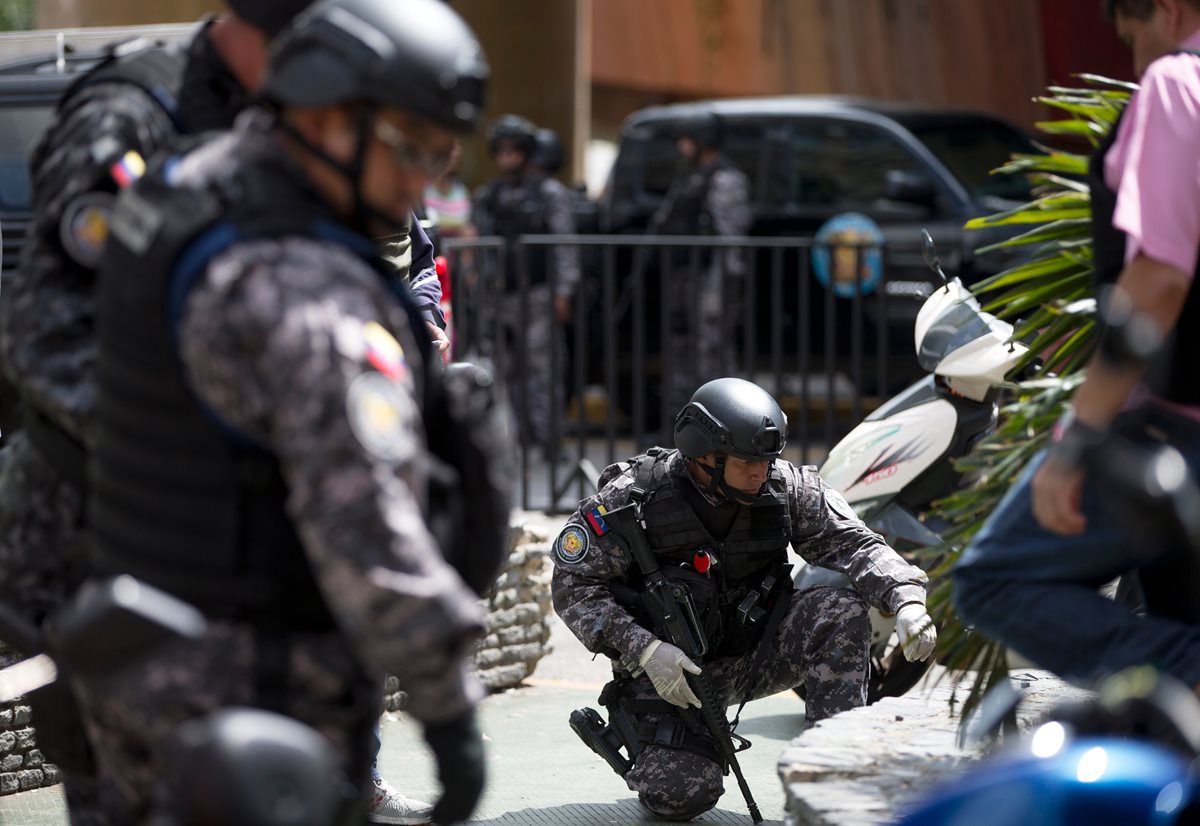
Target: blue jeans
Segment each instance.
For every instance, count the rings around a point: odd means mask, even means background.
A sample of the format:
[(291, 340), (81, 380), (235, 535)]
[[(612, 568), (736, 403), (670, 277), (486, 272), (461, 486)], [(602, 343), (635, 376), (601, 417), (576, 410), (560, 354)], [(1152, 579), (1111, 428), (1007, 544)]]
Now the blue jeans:
[(382, 776), (379, 771), (378, 764), (378, 759), (381, 748), (381, 727), (379, 722), (377, 721), (374, 727), (372, 745), (373, 751), (371, 765), (371, 776), (373, 781), (378, 781), (382, 780)]
[[(1060, 536), (1039, 527), (1031, 510), (1031, 478), (1046, 456), (1039, 453), (973, 540), (952, 572), (956, 604), (962, 621), (1066, 679), (1087, 684), (1125, 667), (1149, 663), (1193, 686), (1200, 683), (1200, 627), (1159, 617), (1138, 617), (1128, 608), (1101, 596), (1096, 589), (1114, 578), (1160, 558), (1168, 549), (1150, 546), (1114, 523), (1109, 506), (1089, 479), (1085, 481), (1081, 507), (1088, 523), (1082, 535)], [(1192, 473), (1200, 475), (1200, 426), (1148, 408), (1121, 416), (1115, 427), (1144, 431), (1147, 422), (1167, 435), (1167, 441), (1182, 453)]]

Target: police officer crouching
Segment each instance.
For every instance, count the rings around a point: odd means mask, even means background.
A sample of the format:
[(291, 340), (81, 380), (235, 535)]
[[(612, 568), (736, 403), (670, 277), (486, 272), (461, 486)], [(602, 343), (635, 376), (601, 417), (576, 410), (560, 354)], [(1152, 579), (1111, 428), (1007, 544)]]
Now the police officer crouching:
[[(274, 108), (243, 113), (234, 128), (155, 166), (118, 200), (99, 285), (98, 436), (90, 475), (96, 571), (130, 574), (199, 607), (208, 618), (208, 631), (138, 666), (84, 686), (97, 743), (98, 772), (118, 823), (143, 822), (162, 814), (165, 752), (182, 723), (227, 706), (254, 706), (300, 720), (328, 739), (354, 804), (363, 808), (372, 729), (379, 716), (384, 672), (397, 675), (434, 754), (445, 792), (432, 815), (441, 824), (469, 816), (483, 787), (483, 755), (473, 709), (482, 692), (465, 663), (484, 624), (474, 593), (443, 555), (425, 517), (432, 465), (425, 435), (437, 426), (426, 402), (435, 385), (422, 318), (371, 240), (405, 223), (430, 178), (449, 158), (456, 134), (473, 130), (482, 114), (488, 69), (476, 37), (454, 11), (438, 0), (320, 0), (274, 40), (263, 96)], [(193, 782), (216, 782), (197, 764)]]
[[(898, 615), (899, 632), (908, 657), (925, 659), (932, 651), (936, 635), (925, 608), (925, 573), (906, 562), (858, 519), (840, 494), (825, 486), (813, 467), (796, 467), (779, 458), (787, 441), (787, 420), (776, 401), (758, 386), (738, 378), (719, 378), (700, 387), (674, 420), (675, 451), (657, 448), (604, 470), (598, 494), (583, 501), (554, 544), (553, 598), (557, 613), (589, 650), (611, 656), (615, 675), (599, 698), (608, 711), (608, 726), (590, 709), (574, 713), (571, 725), (619, 772), (646, 808), (666, 819), (688, 820), (716, 806), (730, 761), (729, 746), (714, 734), (728, 705), (766, 696), (803, 684), (807, 689), (806, 722), (810, 723), (864, 704), (870, 630), (867, 604)], [(821, 588), (795, 594), (785, 558), (789, 543), (808, 562), (845, 573), (856, 588)], [(706, 694), (719, 704), (719, 719), (700, 707)], [(663, 600), (676, 600), (667, 619), (661, 609)]]

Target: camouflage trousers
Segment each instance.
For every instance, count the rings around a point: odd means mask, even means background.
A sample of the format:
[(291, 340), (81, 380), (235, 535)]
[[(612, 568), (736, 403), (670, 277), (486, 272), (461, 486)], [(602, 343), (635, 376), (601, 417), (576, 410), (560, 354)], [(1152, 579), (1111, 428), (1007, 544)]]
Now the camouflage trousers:
[(372, 756), (371, 734), (381, 712), (383, 677), (365, 677), (342, 636), (334, 633), (288, 635), (285, 652), (286, 679), (279, 687), (279, 703), (268, 702), (261, 688), (259, 636), (249, 626), (211, 620), (206, 635), (199, 640), (182, 642), (137, 665), (82, 686), (86, 722), (96, 749), (97, 772), (103, 805), (115, 823), (165, 826), (178, 822), (172, 814), (170, 777), (181, 768), (189, 783), (220, 783), (219, 777), (205, 774), (209, 766), (171, 767), (165, 755), (180, 724), (229, 706), (268, 707), (311, 726), (328, 739), (346, 775), (365, 790)]
[(710, 380), (737, 374), (737, 332), (741, 325), (742, 289), (743, 278), (723, 274), (719, 266), (710, 265), (694, 274), (685, 270), (674, 270), (668, 302), (668, 325), (664, 333), (664, 391), (666, 409), (673, 415), (688, 403), (696, 389)]
[(547, 284), (531, 286), (526, 292), (524, 302), (519, 294), (502, 296), (498, 303), (499, 319), (499, 334), (505, 337), (504, 375), (510, 400), (517, 417), (521, 444), (540, 446), (554, 452), (562, 435), (559, 431), (565, 396), (564, 391), (566, 356), (566, 340), (563, 327), (556, 321), (552, 288)]
[[(752, 686), (751, 700), (762, 698), (804, 684), (807, 690), (806, 721), (808, 725), (835, 714), (865, 704), (870, 628), (867, 604), (852, 589), (820, 588), (793, 595), (757, 680), (752, 672), (754, 652), (704, 663), (703, 670), (728, 705), (738, 704)], [(645, 807), (664, 819), (688, 820), (714, 807), (724, 792), (722, 766), (697, 752), (650, 743), (644, 747), (624, 779)], [(638, 700), (654, 700), (658, 696), (647, 677), (641, 676), (624, 694)], [(660, 715), (639, 715), (639, 723), (658, 723)]]
[[(17, 431), (0, 453), (0, 603), (37, 627), (64, 605), (83, 580), (86, 573), (85, 543), (83, 529), (84, 497), (78, 486), (66, 478), (32, 445), (25, 433)], [(28, 699), (33, 709), (39, 748), (61, 769), (71, 821), (76, 826), (100, 826), (108, 822), (100, 807), (95, 779), (91, 776), (90, 749), (71, 690), (62, 686), (34, 693)]]

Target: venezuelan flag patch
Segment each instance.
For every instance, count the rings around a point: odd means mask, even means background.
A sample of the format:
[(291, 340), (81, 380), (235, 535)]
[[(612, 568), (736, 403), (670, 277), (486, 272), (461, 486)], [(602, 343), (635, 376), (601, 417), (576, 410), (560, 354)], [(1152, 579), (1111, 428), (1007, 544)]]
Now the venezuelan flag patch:
[(586, 521), (593, 532), (596, 536), (601, 537), (610, 531), (610, 527), (602, 516), (608, 512), (604, 505), (600, 506), (588, 512), (585, 516)]

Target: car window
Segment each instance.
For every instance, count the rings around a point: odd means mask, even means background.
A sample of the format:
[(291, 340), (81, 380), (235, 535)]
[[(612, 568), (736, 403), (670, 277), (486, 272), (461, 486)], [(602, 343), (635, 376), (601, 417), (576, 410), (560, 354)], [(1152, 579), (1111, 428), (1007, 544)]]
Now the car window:
[(994, 197), (1020, 201), (1031, 200), (1033, 186), (1026, 175), (992, 175), (991, 171), (1007, 162), (1013, 153), (1037, 153), (1036, 149), (1028, 136), (1002, 122), (985, 118), (955, 119), (910, 124), (909, 129), (948, 169), (976, 199)]
[[(645, 194), (660, 197), (665, 196), (674, 180), (681, 170), (681, 164), (675, 140), (668, 131), (661, 131), (646, 143), (643, 188)], [(763, 127), (757, 125), (725, 123), (723, 128), (722, 151), (731, 162), (747, 175), (751, 182), (752, 190), (758, 178), (764, 151)]]
[(893, 136), (875, 127), (845, 121), (797, 121), (792, 130), (787, 190), (790, 202), (801, 209), (826, 208), (832, 213), (851, 211), (872, 212), (895, 209), (911, 210), (911, 206), (894, 204), (886, 198), (887, 173), (895, 171), (929, 176), (928, 167)]
[(32, 195), (29, 173), (29, 159), (37, 140), (48, 123), (54, 108), (46, 104), (34, 106), (20, 106), (0, 107), (0, 118), (4, 123), (4, 128), (0, 130), (0, 210), (11, 211), (25, 211), (29, 210)]

